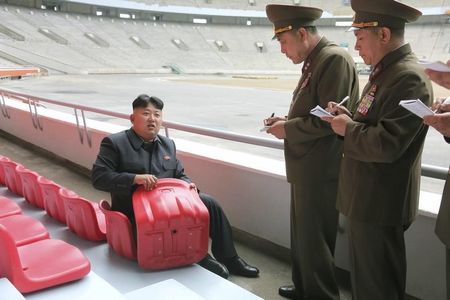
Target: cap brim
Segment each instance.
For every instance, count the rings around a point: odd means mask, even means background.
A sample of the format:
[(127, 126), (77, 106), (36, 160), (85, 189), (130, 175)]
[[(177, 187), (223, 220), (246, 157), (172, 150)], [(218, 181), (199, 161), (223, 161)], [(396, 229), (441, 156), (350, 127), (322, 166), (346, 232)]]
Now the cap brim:
[(351, 27), (347, 29), (346, 32), (351, 32), (356, 31), (361, 29), (363, 28), (355, 27)]

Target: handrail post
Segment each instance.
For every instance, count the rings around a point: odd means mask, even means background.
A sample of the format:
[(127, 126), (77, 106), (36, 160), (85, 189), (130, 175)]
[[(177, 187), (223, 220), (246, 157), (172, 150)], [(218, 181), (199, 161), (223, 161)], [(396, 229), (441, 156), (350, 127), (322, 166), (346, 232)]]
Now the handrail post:
[(92, 141), (90, 133), (88, 132), (86, 119), (84, 114), (84, 110), (81, 110), (83, 123), (84, 130), (84, 134), (85, 133), (88, 144), (88, 145), (91, 149), (92, 145)]
[(86, 118), (85, 120), (84, 110), (82, 109), (80, 109), (82, 119), (83, 123), (83, 129), (80, 127), (80, 123), (78, 117), (78, 109), (76, 108), (74, 108), (74, 112), (76, 120), (77, 128), (78, 131), (81, 144), (84, 144), (84, 135), (86, 135), (86, 139), (89, 147), (92, 147), (92, 141), (90, 133), (88, 132)]
[[(40, 129), (42, 132), (43, 128), (43, 127), (40, 122), (37, 110), (36, 102), (34, 101), (29, 98), (26, 99), (29, 109), (30, 115), (32, 120), (33, 126), (36, 129)], [(34, 109), (34, 113), (33, 110), (31, 102), (33, 103)]]
[(33, 103), (35, 116), (38, 128), (42, 131), (43, 131), (43, 126), (40, 121), (38, 113), (36, 101), (32, 100)]
[(74, 111), (76, 122), (77, 128), (79, 135), (81, 145), (82, 144), (84, 144), (84, 135), (80, 128), (80, 126), (78, 116), (77, 110), (79, 109), (75, 108), (74, 107)]
[(6, 102), (4, 98), (4, 94), (2, 90), (1, 94), (1, 98), (2, 100), (0, 101), (0, 105), (2, 113), (2, 115), (6, 118), (10, 119), (10, 115), (7, 109)]

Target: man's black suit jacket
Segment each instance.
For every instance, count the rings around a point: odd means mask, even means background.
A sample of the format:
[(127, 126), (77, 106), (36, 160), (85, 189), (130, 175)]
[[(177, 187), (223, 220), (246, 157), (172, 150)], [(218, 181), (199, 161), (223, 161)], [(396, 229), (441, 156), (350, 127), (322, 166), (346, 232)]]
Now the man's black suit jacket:
[(191, 181), (184, 171), (183, 164), (176, 158), (176, 149), (174, 141), (169, 138), (158, 135), (153, 143), (153, 147), (151, 155), (142, 147), (144, 142), (134, 131), (132, 128), (106, 137), (102, 140), (98, 156), (93, 166), (91, 179), (94, 187), (100, 190), (110, 192), (113, 210), (120, 211), (127, 215), (134, 224), (134, 213), (132, 207), (132, 194), (138, 186), (132, 183), (136, 174), (150, 174), (154, 175), (158, 178), (175, 178), (183, 180), (190, 183)]

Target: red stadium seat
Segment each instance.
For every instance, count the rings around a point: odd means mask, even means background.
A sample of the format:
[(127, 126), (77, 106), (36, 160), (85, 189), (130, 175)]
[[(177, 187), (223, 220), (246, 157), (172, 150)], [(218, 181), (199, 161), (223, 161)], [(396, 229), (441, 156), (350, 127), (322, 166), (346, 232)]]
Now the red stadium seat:
[(3, 196), (0, 196), (0, 218), (5, 217), (12, 215), (21, 214), (22, 211), (21, 210), (19, 206), (13, 201)]
[(44, 239), (49, 239), (49, 234), (47, 230), (42, 223), (35, 219), (26, 215), (21, 214), (17, 214), (2, 218), (0, 218), (0, 224), (5, 226), (14, 241), (16, 246), (20, 246), (34, 242)]
[(16, 167), (16, 171), (21, 182), (23, 193), (23, 197), (31, 204), (39, 208), (44, 209), (44, 205), (42, 197), (42, 194), (38, 180), (39, 175), (37, 173), (30, 170), (20, 165)]
[(21, 165), (11, 160), (2, 160), (0, 163), (2, 164), (4, 172), (5, 180), (5, 184), (11, 192), (12, 192), (18, 195), (23, 196), (23, 194), (22, 185), (17, 173), (16, 168), (16, 167)]
[(164, 269), (186, 265), (198, 262), (207, 255), (209, 238), (209, 213), (199, 196), (197, 191), (184, 181), (177, 179), (159, 179), (156, 187), (149, 191), (139, 188), (133, 193), (133, 207), (135, 214), (137, 230), (137, 259), (140, 266), (147, 269)]
[(4, 161), (9, 161), (9, 158), (0, 155), (0, 185), (5, 185), (5, 181), (4, 170), (2, 163)]
[(65, 208), (64, 203), (59, 194), (60, 185), (59, 185), (52, 181), (42, 176), (38, 176), (38, 182), (40, 186), (42, 197), (44, 203), (44, 207), (48, 215), (58, 221), (62, 223), (66, 224), (66, 219)]
[(0, 277), (5, 277), (22, 293), (27, 293), (66, 283), (82, 278), (90, 272), (90, 262), (79, 249), (67, 243), (60, 240), (48, 239), (41, 240), (33, 243), (17, 247), (13, 239), (5, 226), (0, 224), (0, 259)]
[(107, 241), (110, 246), (116, 253), (120, 255), (129, 259), (136, 259), (136, 246), (132, 230), (131, 224), (127, 216), (120, 212), (116, 211), (112, 211), (110, 206), (108, 202), (104, 200), (100, 200), (100, 208), (103, 212), (105, 216), (106, 222), (106, 233)]
[(106, 232), (105, 215), (100, 209), (98, 203), (93, 202), (81, 197), (74, 192), (61, 187), (59, 194), (64, 203), (66, 211), (66, 223), (70, 230), (71, 230), (79, 236), (85, 239), (95, 241), (102, 241), (106, 239)]

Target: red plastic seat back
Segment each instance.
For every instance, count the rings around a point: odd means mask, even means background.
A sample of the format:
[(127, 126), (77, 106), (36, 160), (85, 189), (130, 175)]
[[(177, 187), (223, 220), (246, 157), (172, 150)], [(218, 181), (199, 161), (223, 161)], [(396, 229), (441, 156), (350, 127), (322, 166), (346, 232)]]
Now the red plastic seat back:
[(0, 224), (0, 265), (0, 277), (7, 277), (10, 282), (22, 293), (26, 293), (35, 291), (58, 285), (79, 279), (86, 275), (90, 272), (90, 262), (79, 249), (67, 243), (60, 240), (48, 239), (41, 240), (18, 247), (14, 246), (14, 242), (6, 227)]
[(5, 181), (5, 185), (7, 186), (10, 191), (18, 195), (23, 196), (23, 194), (22, 185), (17, 173), (16, 168), (16, 167), (20, 165), (13, 161), (9, 160), (5, 161), (1, 161), (1, 162), (3, 166)]
[(0, 196), (0, 218), (10, 216), (10, 215), (21, 214), (22, 211), (21, 210), (19, 206), (13, 201), (4, 196)]
[(8, 232), (8, 230), (5, 226), (0, 224), (0, 277), (4, 277), (8, 278), (12, 282), (16, 278), (21, 278), (20, 272), (22, 271), (22, 265), (21, 265), (17, 248), (13, 239)]
[(0, 185), (6, 185), (5, 182), (5, 178), (3, 164), (4, 161), (9, 161), (9, 158), (0, 155)]
[(44, 204), (44, 207), (48, 215), (60, 222), (66, 224), (66, 220), (65, 209), (64, 203), (59, 194), (60, 185), (59, 185), (52, 181), (42, 176), (38, 176), (38, 182), (40, 186), (41, 193)]
[(176, 179), (159, 179), (156, 187), (150, 191), (139, 188), (133, 195), (133, 206), (135, 214), (137, 227), (137, 256), (139, 265), (144, 268), (153, 269), (163, 269), (195, 263), (201, 260), (207, 254), (209, 237), (209, 212), (199, 197), (197, 191), (184, 181)]
[(42, 197), (42, 193), (39, 184), (37, 180), (39, 176), (37, 173), (30, 170), (20, 165), (16, 167), (16, 171), (21, 182), (23, 193), (23, 197), (31, 204), (39, 208), (44, 209), (44, 205)]
[(85, 239), (95, 241), (101, 241), (106, 239), (105, 228), (105, 219), (103, 213), (98, 213), (99, 208), (98, 204), (81, 197), (74, 192), (64, 188), (59, 189), (59, 194), (65, 206), (66, 214), (66, 223), (70, 230), (71, 230), (79, 236)]
[(108, 244), (111, 246), (116, 253), (124, 257), (131, 259), (136, 259), (136, 244), (133, 236), (131, 224), (127, 216), (120, 212), (116, 211), (112, 211), (110, 206), (108, 202), (102, 199), (99, 206), (105, 216), (106, 226), (106, 235)]
[(17, 214), (2, 218), (0, 218), (0, 224), (6, 227), (9, 233), (14, 240), (16, 247), (20, 246), (41, 240), (45, 239), (49, 239), (49, 234), (47, 230), (41, 222), (29, 216), (21, 214)]

